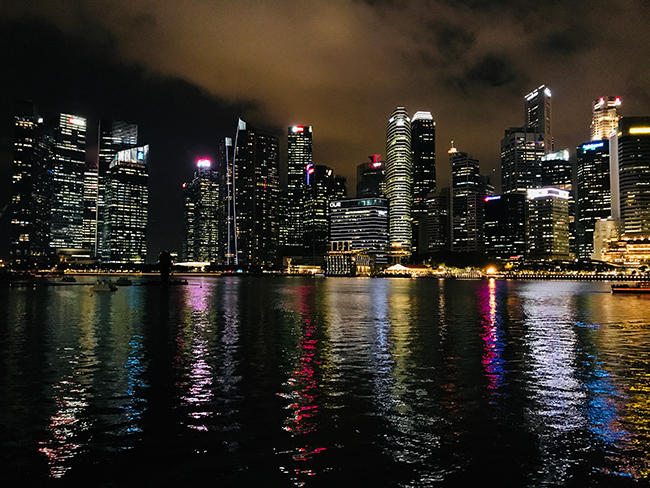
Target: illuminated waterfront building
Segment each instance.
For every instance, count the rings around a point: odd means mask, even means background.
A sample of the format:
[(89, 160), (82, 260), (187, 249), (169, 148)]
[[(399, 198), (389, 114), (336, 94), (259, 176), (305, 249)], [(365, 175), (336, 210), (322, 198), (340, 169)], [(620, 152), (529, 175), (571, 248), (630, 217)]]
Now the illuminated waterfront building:
[(452, 147), (449, 151), (449, 156), (451, 167), (452, 186), (451, 191), (451, 250), (457, 252), (482, 252), (484, 248), (484, 210), (483, 206), (485, 194), (485, 183), (480, 174), (478, 160), (463, 152), (459, 152), (456, 148)]
[(10, 234), (10, 250), (12, 262), (19, 266), (32, 266), (47, 261), (51, 253), (49, 244), (50, 196), (51, 172), (48, 171), (52, 155), (53, 140), (36, 108), (32, 102), (24, 101), (17, 104), (14, 122), (14, 136), (13, 163)]
[(386, 252), (389, 244), (388, 229), (388, 199), (379, 197), (370, 197), (339, 200), (333, 200), (330, 204), (330, 230), (329, 239), (330, 243), (341, 242), (350, 242), (350, 251), (365, 251), (377, 258), (381, 263), (386, 263)]
[(418, 111), (414, 115), (411, 121), (411, 143), (413, 163), (413, 207), (412, 211), (413, 225), (413, 251), (419, 254), (426, 252), (426, 233), (427, 199), (428, 195), (436, 191), (435, 141), (435, 122), (430, 112)]
[(197, 168), (193, 176), (192, 181), (183, 185), (184, 203), (184, 226), (183, 257), (184, 261), (220, 263), (223, 251), (221, 247), (223, 228), (221, 178), (220, 174), (212, 168), (212, 162), (207, 159), (199, 159), (196, 164)]
[(620, 97), (607, 96), (609, 97), (601, 97), (593, 102), (592, 107), (592, 121), (590, 131), (590, 141), (598, 141), (610, 138), (617, 128), (620, 117), (618, 110), (621, 104)]
[(385, 190), (389, 203), (390, 210), (389, 215), (389, 227), (390, 245), (395, 251), (402, 252), (406, 255), (410, 254), (412, 242), (412, 213), (413, 191), (413, 164), (411, 146), (411, 122), (407, 112), (403, 107), (398, 107), (392, 114), (387, 124), (386, 133), (386, 161)]
[(534, 134), (534, 140), (539, 142), (543, 145), (545, 154), (553, 150), (553, 144), (551, 118), (551, 92), (544, 84), (525, 96), (525, 126), (526, 132)]
[(277, 242), (279, 233), (278, 220), (279, 174), (279, 138), (267, 132), (253, 127), (240, 119), (236, 146), (234, 178), (234, 190), (230, 197), (235, 199), (235, 211), (232, 218), (236, 226), (236, 236), (237, 262), (241, 265), (255, 266), (275, 264), (277, 257)]
[(547, 188), (551, 187), (569, 191), (569, 230), (570, 252), (574, 257), (576, 254), (576, 202), (575, 193), (573, 189), (573, 168), (570, 160), (568, 148), (559, 151), (549, 152), (541, 157), (542, 169), (542, 187)]
[(148, 185), (148, 171), (149, 145), (118, 151), (106, 174), (106, 184), (105, 193), (107, 241), (108, 254), (106, 258), (106, 262), (121, 263), (145, 263), (147, 252)]
[(618, 168), (618, 183), (620, 202), (620, 213), (623, 235), (629, 237), (650, 237), (650, 117), (622, 117), (619, 122), (617, 135), (611, 142), (616, 145), (617, 152), (616, 157)]
[(600, 259), (600, 251), (595, 256), (594, 237), (597, 223), (604, 219), (608, 219), (611, 215), (610, 168), (610, 142), (607, 138), (583, 144), (577, 147), (577, 166), (576, 170), (577, 196), (577, 220), (576, 247), (577, 257), (584, 259)]
[(501, 172), (502, 190), (504, 194), (515, 192), (523, 193), (532, 188), (540, 188), (542, 184), (542, 166), (541, 157), (552, 150), (551, 113), (551, 91), (543, 85), (525, 96), (525, 125), (521, 127), (512, 127), (505, 131), (501, 144)]
[(306, 170), (308, 166), (313, 163), (313, 149), (312, 126), (294, 126), (288, 128), (288, 138), (287, 185), (285, 205), (285, 210), (280, 221), (280, 244), (285, 254), (301, 255), (303, 251), (303, 236)]
[(109, 255), (108, 240), (108, 230), (104, 224), (106, 217), (105, 192), (109, 167), (113, 162), (118, 151), (136, 147), (138, 143), (138, 125), (126, 122), (101, 119), (99, 123), (98, 158), (97, 166), (88, 168), (86, 173), (84, 223), (84, 240), (92, 251), (96, 249), (94, 254), (107, 259)]
[(527, 195), (527, 205), (526, 236), (528, 257), (533, 259), (549, 261), (570, 259), (569, 228), (569, 191), (553, 188), (529, 189)]
[(346, 197), (345, 179), (335, 174), (332, 169), (326, 166), (311, 164), (307, 169), (306, 174), (303, 236), (303, 254), (305, 262), (312, 265), (323, 265), (329, 242), (329, 229), (330, 203), (334, 200), (340, 200)]
[(385, 197), (384, 189), (385, 183), (385, 164), (381, 160), (381, 155), (374, 154), (369, 157), (370, 161), (357, 166), (357, 181), (356, 194), (357, 198), (374, 197)]
[(61, 113), (54, 130), (55, 143), (52, 167), (51, 212), (50, 223), (50, 246), (53, 250), (61, 248), (74, 249), (82, 249), (84, 244), (83, 224), (84, 218), (84, 189), (86, 132), (87, 122), (86, 118), (74, 115)]
[(426, 227), (427, 247), (428, 252), (444, 252), (450, 250), (451, 244), (450, 199), (450, 187), (446, 187), (435, 193), (428, 194), (427, 203), (427, 223)]
[(486, 246), (485, 251), (488, 256), (503, 259), (518, 259), (523, 258), (526, 252), (526, 195), (519, 193), (512, 193), (503, 195), (493, 195), (484, 197), (485, 221), (485, 238)]

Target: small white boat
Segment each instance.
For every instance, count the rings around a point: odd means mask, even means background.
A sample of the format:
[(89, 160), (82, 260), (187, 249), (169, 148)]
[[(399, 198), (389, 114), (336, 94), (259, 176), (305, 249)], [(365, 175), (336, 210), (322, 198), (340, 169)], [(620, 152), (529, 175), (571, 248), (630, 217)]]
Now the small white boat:
[(101, 291), (106, 291), (113, 292), (117, 290), (117, 286), (109, 280), (98, 280), (92, 287), (92, 291), (98, 292)]

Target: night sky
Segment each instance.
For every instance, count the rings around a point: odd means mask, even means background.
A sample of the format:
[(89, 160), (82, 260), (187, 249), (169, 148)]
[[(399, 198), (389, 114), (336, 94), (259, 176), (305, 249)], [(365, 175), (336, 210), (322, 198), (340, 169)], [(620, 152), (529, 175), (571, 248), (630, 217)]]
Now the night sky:
[[(46, 119), (65, 111), (86, 116), (94, 129), (100, 116), (139, 124), (141, 143), (151, 144), (149, 259), (154, 261), (161, 249), (180, 250), (182, 221), (181, 183), (190, 178), (196, 156), (215, 157), (220, 138), (234, 135), (238, 116), (281, 137), (281, 164), (286, 167), (286, 127), (297, 124), (314, 126), (314, 163), (328, 165), (348, 178), (349, 194), (354, 192), (356, 166), (373, 153), (385, 154), (385, 124), (395, 106), (405, 106), (411, 114), (418, 110), (431, 110), (437, 123), (438, 173), (441, 187), (450, 180), (446, 152), (452, 139), (456, 147), (477, 157), (485, 174), (499, 168), (500, 140), (506, 127), (523, 125), (523, 95), (545, 83), (553, 93), (553, 130), (556, 149), (571, 148), (588, 140), (592, 100), (601, 96), (621, 96), (623, 115), (650, 115), (650, 1), (577, 1), (469, 0), (409, 1), (216, 1), (202, 0), (166, 1), (50, 1), (2, 0), (0, 7), (0, 211), (10, 200), (13, 109), (16, 100), (32, 99)], [(0, 237), (8, 234), (8, 212), (0, 218)], [(7, 256), (7, 238), (1, 238), (0, 256)], [(96, 145), (96, 133), (88, 136), (90, 146)]]

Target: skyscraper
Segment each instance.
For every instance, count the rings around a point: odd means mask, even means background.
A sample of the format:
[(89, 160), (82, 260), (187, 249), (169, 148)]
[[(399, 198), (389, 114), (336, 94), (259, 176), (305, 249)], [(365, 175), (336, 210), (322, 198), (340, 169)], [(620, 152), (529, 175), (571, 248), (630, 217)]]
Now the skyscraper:
[(452, 181), (451, 201), (452, 243), (451, 250), (459, 252), (483, 252), (485, 243), (484, 234), (484, 210), (483, 206), (485, 194), (485, 183), (480, 174), (478, 161), (466, 153), (460, 152), (453, 146), (449, 151)]
[(350, 242), (350, 251), (364, 251), (376, 256), (385, 257), (386, 250), (388, 245), (388, 199), (378, 197), (333, 200), (330, 204), (330, 242)]
[(84, 186), (86, 136), (87, 120), (83, 117), (61, 113), (55, 128), (55, 138), (54, 157), (52, 165), (52, 187), (50, 231), (50, 248), (55, 249), (59, 248), (78, 249), (83, 248)]
[(523, 258), (526, 252), (526, 195), (519, 193), (509, 193), (511, 194), (488, 196), (484, 197), (486, 253), (488, 256), (503, 259), (518, 259)]
[(526, 132), (534, 134), (534, 140), (543, 145), (545, 153), (553, 151), (553, 144), (551, 120), (551, 91), (544, 85), (542, 85), (525, 96), (525, 126)]
[(92, 183), (86, 183), (86, 198), (87, 206), (94, 204), (96, 210), (94, 214), (95, 222), (92, 221), (92, 211), (85, 209), (85, 229), (95, 229), (95, 238), (96, 254), (101, 257), (108, 258), (109, 250), (107, 241), (108, 231), (104, 224), (106, 217), (105, 192), (107, 175), (110, 166), (113, 162), (118, 151), (136, 147), (138, 143), (138, 125), (130, 123), (101, 119), (99, 125), (99, 137), (98, 144), (99, 153), (97, 167), (87, 171), (87, 179), (96, 179), (96, 194), (92, 195)]
[(321, 165), (309, 165), (306, 172), (303, 237), (303, 255), (306, 263), (313, 265), (322, 265), (329, 241), (329, 228), (330, 202), (334, 200), (340, 200), (345, 197), (344, 179), (335, 176), (331, 168)]
[[(594, 235), (598, 221), (609, 218), (611, 214), (610, 170), (610, 147), (608, 138), (583, 144), (577, 147), (577, 218), (576, 251), (579, 258), (586, 259), (591, 258), (595, 250), (594, 245)], [(600, 259), (599, 255), (596, 259)]]
[(133, 148), (118, 151), (106, 174), (106, 183), (105, 194), (107, 239), (108, 251), (107, 261), (115, 263), (145, 263), (147, 252), (148, 185), (148, 171), (149, 145)]
[(451, 246), (450, 201), (450, 187), (446, 187), (435, 193), (430, 194), (427, 200), (428, 207), (427, 216), (427, 248), (429, 252), (442, 252), (449, 251)]
[(183, 260), (192, 261), (221, 263), (222, 252), (221, 245), (223, 228), (221, 178), (220, 174), (212, 168), (212, 162), (207, 159), (200, 159), (196, 163), (197, 167), (191, 182), (183, 185), (184, 201), (184, 227)]
[(32, 102), (24, 101), (17, 104), (14, 125), (14, 145), (10, 239), (10, 250), (13, 263), (19, 266), (31, 266), (46, 261), (50, 255), (49, 240), (50, 198), (50, 184), (51, 174), (48, 170), (51, 159), (53, 141), (44, 124), (43, 119)]
[(374, 154), (369, 156), (370, 162), (364, 163), (357, 166), (357, 181), (356, 194), (357, 198), (372, 197), (384, 197), (385, 165), (381, 160), (381, 155)]
[(413, 247), (415, 252), (422, 253), (427, 251), (426, 246), (419, 246), (420, 240), (426, 241), (426, 232), (427, 198), (429, 194), (436, 191), (435, 141), (435, 123), (430, 112), (419, 111), (414, 114), (411, 124), (411, 141), (413, 158)]
[(569, 211), (568, 206), (569, 192), (555, 188), (529, 189), (527, 195), (528, 210), (526, 231), (527, 237), (527, 250), (530, 258), (549, 261), (568, 259), (570, 250), (569, 237), (569, 227), (568, 223)]
[(525, 125), (521, 127), (512, 127), (505, 131), (504, 137), (501, 142), (501, 166), (502, 192), (506, 194), (514, 192), (525, 193), (527, 189), (542, 187), (542, 173), (541, 156), (553, 150), (553, 145), (551, 119), (551, 91), (543, 85), (525, 96)]
[(303, 248), (303, 218), (305, 193), (306, 169), (313, 161), (312, 126), (294, 126), (288, 128), (288, 149), (286, 203), (286, 212), (280, 222), (280, 234), (282, 238), (280, 243), (285, 253), (301, 255)]
[(619, 120), (617, 138), (616, 136), (620, 200), (620, 213), (624, 235), (628, 237), (650, 237), (650, 117), (624, 117)]
[(568, 191), (569, 193), (568, 209), (569, 213), (569, 232), (570, 252), (574, 257), (576, 253), (576, 198), (573, 186), (573, 168), (568, 149), (564, 149), (559, 151), (549, 152), (541, 157), (542, 167), (542, 188), (551, 187)]
[(620, 97), (607, 96), (609, 97), (601, 97), (593, 102), (592, 107), (592, 121), (590, 131), (590, 137), (591, 141), (598, 141), (610, 138), (612, 134), (616, 129), (620, 118), (618, 111), (621, 101)]
[(234, 178), (234, 192), (230, 192), (235, 204), (232, 219), (236, 233), (237, 262), (241, 265), (270, 265), (275, 264), (278, 234), (279, 158), (278, 148), (279, 144), (277, 136), (253, 127), (240, 119), (235, 151)]
[(390, 245), (395, 250), (410, 253), (412, 242), (412, 214), (413, 192), (413, 163), (411, 147), (411, 122), (407, 112), (403, 107), (398, 107), (392, 114), (388, 122), (386, 132), (386, 170), (385, 181), (386, 195), (389, 200), (389, 227)]

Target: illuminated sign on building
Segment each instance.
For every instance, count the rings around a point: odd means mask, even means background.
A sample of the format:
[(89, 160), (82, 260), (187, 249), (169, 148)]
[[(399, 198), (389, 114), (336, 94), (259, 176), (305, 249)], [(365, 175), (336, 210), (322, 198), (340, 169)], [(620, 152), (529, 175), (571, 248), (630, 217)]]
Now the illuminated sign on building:
[(68, 118), (68, 122), (72, 125), (81, 126), (79, 127), (84, 127), (86, 126), (86, 122), (85, 119), (73, 117)]
[(500, 200), (501, 199), (501, 195), (495, 195), (493, 196), (488, 196), (484, 197), (484, 201), (487, 202), (496, 200)]
[(635, 127), (629, 129), (630, 134), (650, 134), (650, 127)]
[(144, 160), (144, 152), (142, 151), (138, 151), (137, 156), (137, 160), (141, 161)]
[(604, 146), (604, 142), (599, 142), (583, 144), (581, 147), (583, 151), (588, 151), (597, 149)]
[(204, 158), (202, 159), (197, 160), (197, 167), (202, 168), (210, 168), (211, 166), (211, 160)]
[(292, 132), (296, 133), (300, 133), (304, 132), (304, 127), (302, 126), (296, 126), (292, 127)]
[(314, 165), (311, 163), (310, 163), (306, 165), (307, 181), (307, 185), (311, 184), (310, 183), (310, 175), (314, 173), (315, 172)]
[(544, 197), (556, 197), (567, 200), (569, 199), (569, 192), (567, 191), (554, 188), (544, 188), (540, 189), (527, 189), (527, 198), (532, 199)]

